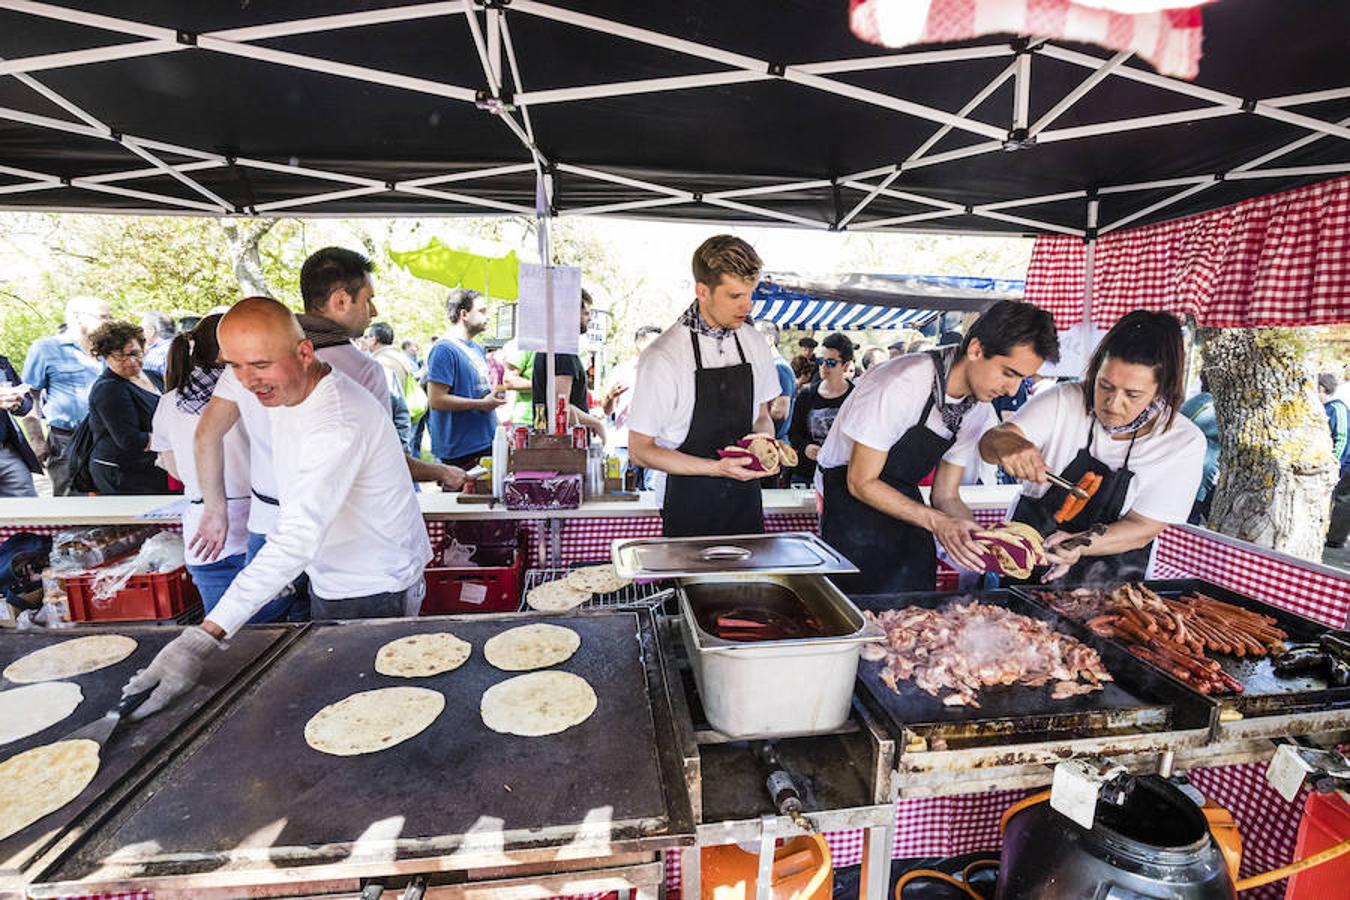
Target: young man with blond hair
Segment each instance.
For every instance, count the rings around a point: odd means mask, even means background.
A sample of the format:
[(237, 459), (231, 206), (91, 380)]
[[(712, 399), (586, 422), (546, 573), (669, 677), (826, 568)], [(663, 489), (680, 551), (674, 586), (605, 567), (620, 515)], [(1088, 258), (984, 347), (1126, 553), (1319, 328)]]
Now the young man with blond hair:
[(704, 242), (694, 253), (692, 265), (696, 299), (677, 322), (660, 335), (640, 357), (629, 418), (629, 452), (632, 463), (659, 472), (656, 488), (662, 497), (663, 534), (668, 537), (760, 533), (764, 527), (759, 473), (742, 457), (718, 458), (717, 451), (753, 432), (774, 436), (769, 404), (781, 394), (773, 359), (767, 343), (748, 324), (752, 294), (763, 266), (759, 256), (747, 242), (729, 235), (717, 235)]

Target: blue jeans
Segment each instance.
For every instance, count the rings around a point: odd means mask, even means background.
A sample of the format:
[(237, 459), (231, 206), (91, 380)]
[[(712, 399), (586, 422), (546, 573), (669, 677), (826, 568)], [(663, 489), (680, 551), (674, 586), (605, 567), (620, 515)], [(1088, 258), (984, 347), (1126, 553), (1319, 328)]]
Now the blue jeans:
[(188, 565), (187, 568), (198, 590), (203, 602), (204, 614), (208, 615), (218, 602), (237, 574), (246, 564), (246, 554), (240, 553), (203, 565)]
[[(308, 579), (302, 574), (284, 590), (264, 606), (249, 620), (250, 625), (282, 621), (309, 621)], [(266, 535), (249, 531), (246, 559), (250, 562), (266, 543)]]

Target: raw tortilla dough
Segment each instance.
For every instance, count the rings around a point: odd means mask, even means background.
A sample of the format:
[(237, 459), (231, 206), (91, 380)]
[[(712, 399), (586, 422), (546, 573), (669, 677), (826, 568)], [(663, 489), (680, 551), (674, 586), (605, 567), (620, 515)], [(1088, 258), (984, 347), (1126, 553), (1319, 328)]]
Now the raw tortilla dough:
[(488, 662), (496, 668), (506, 671), (522, 671), (545, 668), (562, 662), (570, 658), (580, 646), (580, 636), (570, 629), (550, 624), (540, 623), (513, 628), (492, 637), (484, 644), (484, 655)]
[(469, 659), (473, 645), (448, 632), (438, 632), (411, 635), (388, 643), (381, 647), (377, 654), (375, 668), (378, 673), (390, 676), (410, 678), (432, 676), (457, 669)]
[(77, 638), (50, 645), (18, 659), (5, 668), (3, 677), (14, 683), (30, 683), (58, 680), (87, 673), (116, 664), (131, 655), (138, 644), (134, 639), (118, 635), (97, 635)]
[(61, 741), (37, 747), (16, 755), (0, 764), (0, 840), (7, 838), (69, 803), (81, 794), (93, 779), (99, 767), (99, 745), (94, 740)]
[(38, 733), (64, 719), (72, 713), (82, 700), (82, 690), (78, 685), (70, 682), (55, 681), (22, 686), (0, 692), (0, 746)]
[(385, 750), (413, 737), (428, 728), (445, 708), (445, 698), (440, 692), (418, 687), (393, 687), (355, 693), (320, 710), (305, 724), (304, 735), (307, 744), (315, 750), (337, 756), (352, 756)]
[(631, 584), (631, 580), (622, 577), (617, 574), (612, 564), (604, 564), (575, 569), (566, 576), (565, 583), (576, 590), (597, 594), (607, 594), (619, 591)]
[(560, 612), (572, 609), (591, 599), (591, 591), (575, 589), (566, 578), (545, 582), (533, 588), (527, 593), (526, 602), (533, 609), (545, 612)]
[(490, 687), (483, 695), (480, 706), (480, 713), (485, 725), (495, 732), (532, 737), (559, 733), (586, 720), (596, 710), (597, 698), (591, 686), (580, 677), (565, 671), (533, 672), (514, 677)]

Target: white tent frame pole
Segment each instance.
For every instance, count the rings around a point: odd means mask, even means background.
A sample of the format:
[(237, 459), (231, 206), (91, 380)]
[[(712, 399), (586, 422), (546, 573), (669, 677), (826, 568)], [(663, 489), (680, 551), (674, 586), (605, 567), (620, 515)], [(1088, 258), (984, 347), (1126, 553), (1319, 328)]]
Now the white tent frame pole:
[(383, 186), (377, 187), (358, 187), (303, 197), (257, 204), (250, 208), (253, 213), (260, 213), (288, 210), (317, 203), (346, 199), (378, 193), (382, 193), (387, 189)]
[(534, 167), (532, 163), (522, 163), (486, 169), (417, 178), (398, 182), (401, 187), (430, 187), (441, 184), (516, 174), (533, 171)]
[(972, 207), (969, 212), (974, 216), (1016, 224), (1023, 225), (1033, 228), (1079, 237), (1085, 237), (1084, 230), (1038, 220), (985, 209), (978, 207)]
[(1038, 135), (1102, 81), (1123, 64), (1133, 55), (1132, 51), (1121, 51), (1104, 63), (1053, 106), (1034, 123), (1029, 128), (1029, 136), (1034, 138)]
[(1099, 202), (1096, 198), (1088, 199), (1086, 214), (1083, 310), (1083, 323), (1089, 335), (1094, 327), (1093, 320), (1093, 312), (1096, 238), (1092, 231), (1097, 228), (1099, 211)]
[[(898, 200), (932, 206), (943, 209), (964, 211), (966, 207), (961, 204), (929, 197), (904, 191), (899, 191), (887, 188), (882, 188), (879, 193), (889, 198)], [(871, 186), (864, 183), (852, 181), (845, 181), (840, 184), (851, 189), (867, 192)]]
[[(502, 15), (500, 9), (493, 7), (488, 7), (485, 12), (485, 35), (487, 47), (487, 56), (490, 66), (490, 72), (493, 82), (500, 86), (504, 84), (504, 75), (502, 65), (502, 48), (501, 29)], [(475, 14), (471, 12), (465, 17), (470, 17)]]
[(953, 217), (964, 214), (964, 209), (953, 210), (946, 209), (885, 219), (872, 220), (864, 223), (856, 230), (881, 230), (889, 226), (908, 224), (936, 219)]
[(834, 183), (827, 179), (812, 180), (734, 189), (705, 193), (703, 198), (729, 199), (743, 197), (790, 193), (830, 186)]
[(1128, 224), (1203, 191), (1207, 190), (1220, 183), (1220, 179), (1210, 176), (1209, 180), (1194, 184), (1181, 191), (1116, 220), (1099, 230), (1099, 234), (1105, 234), (1119, 229)]
[(502, 15), (500, 22), (501, 36), (512, 81), (517, 95), (516, 104), (520, 110), (525, 132), (528, 139), (531, 153), (537, 156), (537, 147), (528, 104), (520, 100), (520, 95), (524, 93), (524, 88), (519, 65), (507, 17)]
[(880, 56), (853, 58), (802, 64), (795, 66), (797, 70), (810, 74), (825, 75), (973, 60), (1006, 57), (1013, 53), (1006, 41), (994, 44), (963, 48), (912, 52)]
[(662, 197), (655, 199), (647, 199), (584, 207), (578, 207), (559, 211), (559, 216), (596, 215), (639, 210), (682, 204), (693, 201), (682, 197)]
[(1004, 143), (1001, 139), (993, 141), (983, 142), (929, 156), (919, 158), (905, 164), (907, 170), (927, 167), (957, 160), (1003, 151)]
[(983, 211), (995, 211), (1031, 205), (1037, 205), (1075, 199), (1081, 199), (1087, 197), (1088, 193), (1085, 189), (1025, 198), (978, 205), (976, 209)]
[(1278, 108), (1350, 98), (1350, 87), (1337, 88), (1265, 99), (1261, 102), (1267, 107)]
[(898, 179), (904, 169), (898, 166), (894, 170), (875, 186), (867, 190), (863, 198), (844, 216), (840, 220), (837, 227), (841, 229), (847, 228), (850, 222), (879, 195)]
[(1017, 55), (1015, 62), (1015, 77), (1012, 118), (1012, 130), (1027, 129), (1029, 116), (1032, 66), (1032, 54), (1028, 52), (1022, 52)]
[(517, 96), (515, 101), (535, 106), (565, 102), (569, 102), (718, 86), (768, 80), (772, 78), (767, 72), (758, 73), (745, 70), (667, 77), (526, 92)]
[(1140, 117), (1044, 131), (1037, 136), (1038, 143), (1048, 143), (1149, 128), (1181, 123), (1185, 123), (1242, 114), (1243, 110), (1239, 107), (1223, 107), (1211, 106), (1195, 109)]
[(1293, 177), (1332, 174), (1338, 174), (1350, 172), (1350, 162), (1319, 165), (1286, 167), (1274, 169), (1261, 169), (1249, 171), (1239, 171), (1235, 170), (1226, 176), (1228, 180), (1248, 180), (1273, 177)]

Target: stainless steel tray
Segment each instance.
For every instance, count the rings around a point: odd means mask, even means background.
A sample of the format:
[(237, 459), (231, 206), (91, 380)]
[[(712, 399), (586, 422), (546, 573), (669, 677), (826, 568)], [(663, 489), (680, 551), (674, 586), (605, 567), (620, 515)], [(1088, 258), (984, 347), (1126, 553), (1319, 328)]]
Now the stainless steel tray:
[(615, 541), (612, 548), (612, 558), (618, 575), (627, 578), (669, 578), (724, 574), (817, 574), (824, 575), (857, 573), (857, 567), (816, 535), (806, 532), (682, 538), (645, 538)]

